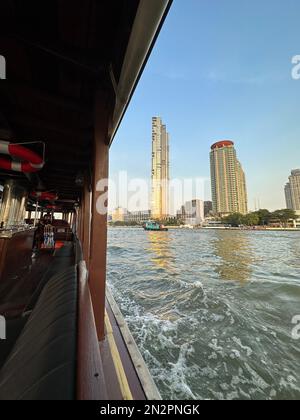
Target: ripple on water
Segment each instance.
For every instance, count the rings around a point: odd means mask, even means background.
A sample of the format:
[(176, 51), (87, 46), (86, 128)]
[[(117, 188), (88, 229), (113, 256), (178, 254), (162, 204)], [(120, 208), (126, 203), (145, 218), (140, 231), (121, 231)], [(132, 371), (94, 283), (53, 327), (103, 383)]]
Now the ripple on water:
[(300, 343), (291, 338), (292, 317), (300, 312), (300, 259), (299, 242), (294, 238), (298, 233), (264, 233), (243, 232), (171, 231), (162, 236), (149, 234), (137, 229), (111, 229), (109, 233), (108, 264), (108, 281), (164, 399), (300, 399)]

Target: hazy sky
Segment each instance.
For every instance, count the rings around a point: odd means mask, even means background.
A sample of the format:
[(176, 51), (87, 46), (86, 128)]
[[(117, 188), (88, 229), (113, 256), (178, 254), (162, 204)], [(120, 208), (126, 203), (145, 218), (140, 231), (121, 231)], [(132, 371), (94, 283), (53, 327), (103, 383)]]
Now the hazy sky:
[[(167, 125), (171, 138), (171, 176), (175, 178), (192, 177), (210, 177), (209, 154), (211, 144), (220, 139), (231, 139), (235, 142), (238, 155), (246, 173), (250, 209), (254, 208), (254, 199), (260, 199), (261, 207), (273, 209), (285, 207), (284, 187), (291, 169), (300, 168), (300, 81), (291, 79), (292, 57), (300, 53), (299, 19), (300, 15), (300, 0), (175, 0), (164, 27), (120, 129), (111, 148), (111, 174), (113, 178), (119, 170), (127, 170), (130, 177), (151, 178), (151, 117), (159, 114)], [(210, 198), (210, 183), (206, 182), (205, 198)]]

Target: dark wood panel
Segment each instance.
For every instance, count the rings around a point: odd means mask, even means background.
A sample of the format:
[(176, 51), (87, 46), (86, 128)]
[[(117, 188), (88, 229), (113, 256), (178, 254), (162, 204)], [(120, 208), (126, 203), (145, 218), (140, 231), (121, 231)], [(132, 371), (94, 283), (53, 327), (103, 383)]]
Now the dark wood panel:
[(34, 235), (34, 230), (21, 232), (14, 234), (12, 238), (2, 239), (0, 241), (0, 290), (9, 287), (9, 283), (15, 281), (19, 274), (23, 270), (27, 269), (31, 262), (32, 251)]

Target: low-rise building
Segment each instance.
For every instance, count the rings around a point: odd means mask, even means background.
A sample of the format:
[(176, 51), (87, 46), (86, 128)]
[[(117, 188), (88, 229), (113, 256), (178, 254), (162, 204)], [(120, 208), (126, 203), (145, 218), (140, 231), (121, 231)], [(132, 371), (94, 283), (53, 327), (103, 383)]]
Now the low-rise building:
[(296, 213), (298, 217), (295, 221), (294, 219), (294, 227), (300, 229), (300, 211), (296, 211)]
[(177, 213), (177, 219), (181, 220), (187, 225), (196, 226), (201, 225), (204, 221), (204, 203), (203, 201), (198, 199), (194, 199), (185, 203)]
[(124, 222), (128, 212), (127, 211), (127, 210), (121, 207), (117, 207), (112, 214), (112, 222), (116, 223), (117, 222)]
[(151, 211), (149, 210), (144, 210), (146, 211), (141, 211), (127, 212), (126, 216), (124, 221), (130, 223), (139, 223), (141, 224), (150, 220), (151, 218)]

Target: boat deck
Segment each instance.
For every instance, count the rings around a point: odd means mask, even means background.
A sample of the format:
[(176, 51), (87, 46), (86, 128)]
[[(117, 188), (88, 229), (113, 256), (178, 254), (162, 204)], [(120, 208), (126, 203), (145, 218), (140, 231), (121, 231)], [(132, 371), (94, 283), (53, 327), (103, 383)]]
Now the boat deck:
[(106, 338), (100, 345), (100, 352), (102, 360), (107, 392), (109, 399), (114, 400), (146, 400), (146, 396), (129, 353), (118, 324), (108, 301), (106, 303), (106, 318), (105, 322), (106, 330)]
[(160, 395), (153, 380), (132, 336), (124, 319), (116, 303), (109, 290), (107, 291), (105, 324), (106, 330), (106, 339), (100, 345), (100, 352), (102, 360), (107, 393), (109, 400), (161, 400)]

